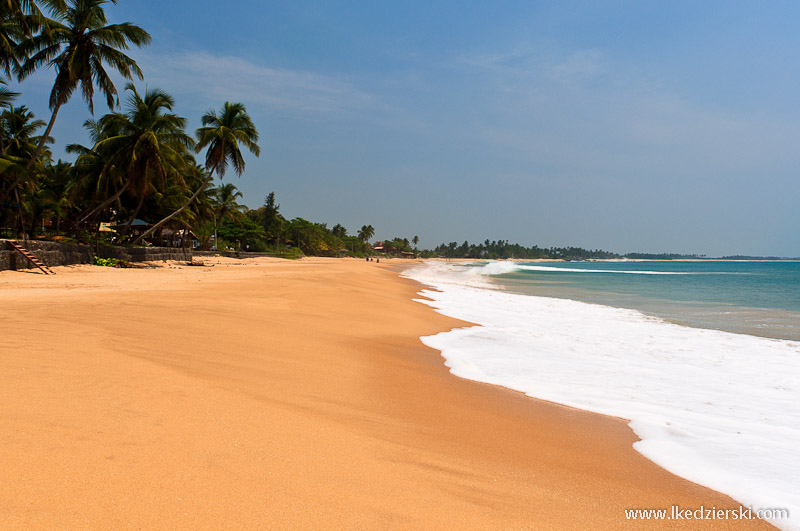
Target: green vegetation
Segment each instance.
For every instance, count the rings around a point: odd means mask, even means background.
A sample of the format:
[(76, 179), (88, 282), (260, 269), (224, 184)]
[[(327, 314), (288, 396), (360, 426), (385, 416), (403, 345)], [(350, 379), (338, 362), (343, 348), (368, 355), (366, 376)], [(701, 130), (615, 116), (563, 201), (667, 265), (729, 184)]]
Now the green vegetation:
[(500, 259), (512, 258), (517, 259), (561, 259), (568, 260), (621, 258), (619, 254), (600, 250), (589, 250), (577, 247), (560, 248), (556, 247), (546, 248), (541, 248), (537, 246), (525, 247), (519, 244), (512, 244), (506, 240), (491, 241), (487, 239), (481, 244), (473, 245), (466, 241), (460, 245), (455, 241), (448, 244), (441, 244), (432, 251), (426, 251), (421, 254), (426, 257), (437, 256), (451, 258)]
[[(115, 3), (107, 0), (44, 0), (0, 2), (0, 223), (0, 233), (17, 238), (42, 237), (92, 243), (129, 244), (185, 245), (212, 220), (214, 226), (244, 209), (235, 202), (240, 195), (232, 185), (210, 186), (214, 176), (223, 177), (229, 164), (239, 176), (246, 166), (240, 150), (241, 145), (258, 157), (258, 132), (242, 103), (224, 102), (220, 111), (211, 111), (202, 117), (202, 126), (192, 135), (185, 130), (187, 119), (174, 113), (174, 97), (155, 87), (142, 94), (132, 82), (125, 85), (125, 106), (118, 110), (120, 95), (110, 76), (112, 70), (126, 79), (143, 78), (143, 71), (126, 53), (129, 48), (149, 44), (150, 36), (145, 30), (129, 22), (109, 24), (104, 10)], [(77, 89), (86, 102), (90, 113), (94, 114), (93, 95), (97, 92), (104, 96), (110, 112), (84, 122), (92, 145), (66, 144), (66, 151), (76, 157), (74, 162), (54, 161), (49, 147), (55, 142), (50, 134), (59, 112)], [(49, 99), (51, 114), (48, 123), (36, 118), (27, 106), (15, 104), (22, 95), (6, 89), (8, 78), (15, 77), (20, 82), (42, 69), (51, 69), (55, 77)], [(194, 155), (204, 150), (204, 165), (198, 164)]]
[(94, 265), (98, 266), (111, 267), (128, 267), (129, 265), (127, 261), (120, 259), (115, 258), (111, 258), (105, 259), (94, 256)]
[(482, 259), (553, 259), (570, 260), (603, 259), (656, 259), (660, 260), (703, 259), (706, 255), (666, 253), (635, 253), (621, 254), (600, 250), (591, 250), (578, 247), (559, 247), (541, 248), (537, 246), (527, 247), (504, 240), (491, 241), (486, 240), (481, 244), (474, 245), (466, 241), (460, 245), (456, 242), (438, 245), (433, 251), (423, 251), (420, 256), (427, 257), (461, 258)]

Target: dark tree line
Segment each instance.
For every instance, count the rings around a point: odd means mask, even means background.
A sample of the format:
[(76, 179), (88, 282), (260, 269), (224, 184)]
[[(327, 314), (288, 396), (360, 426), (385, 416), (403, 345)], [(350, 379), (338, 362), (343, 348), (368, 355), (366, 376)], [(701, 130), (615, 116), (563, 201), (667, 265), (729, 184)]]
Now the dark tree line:
[(544, 259), (578, 260), (595, 259), (618, 259), (622, 258), (637, 259), (658, 259), (662, 260), (685, 259), (703, 259), (706, 255), (666, 253), (632, 253), (622, 254), (596, 249), (592, 250), (579, 247), (554, 247), (544, 248), (536, 245), (529, 247), (503, 240), (491, 241), (487, 239), (481, 244), (470, 244), (467, 240), (460, 245), (456, 242), (441, 244), (431, 251), (424, 251), (421, 256), (432, 257), (482, 259), (519, 259), (523, 260)]
[(431, 251), (425, 251), (424, 256), (439, 256), (449, 258), (497, 259), (563, 259), (567, 260), (588, 259), (600, 259), (621, 258), (617, 253), (599, 250), (590, 250), (578, 247), (558, 247), (542, 248), (536, 245), (529, 247), (503, 240), (491, 241), (487, 239), (481, 244), (471, 244), (467, 241), (460, 245), (456, 241), (448, 244), (441, 244)]

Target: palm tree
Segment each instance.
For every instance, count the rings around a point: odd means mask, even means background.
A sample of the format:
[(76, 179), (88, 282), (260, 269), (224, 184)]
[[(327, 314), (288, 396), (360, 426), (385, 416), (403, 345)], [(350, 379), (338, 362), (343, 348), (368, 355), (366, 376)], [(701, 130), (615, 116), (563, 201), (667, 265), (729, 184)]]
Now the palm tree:
[(35, 135), (35, 131), (45, 126), (44, 120), (36, 120), (34, 115), (26, 106), (22, 105), (3, 112), (0, 116), (0, 127), (2, 127), (2, 153), (22, 158), (29, 158), (36, 148), (41, 138)]
[[(199, 194), (190, 207), (177, 220), (187, 223), (183, 219), (191, 217), (192, 224), (188, 229), (193, 230), (199, 241), (204, 247), (214, 236), (217, 201), (217, 189), (209, 185)], [(179, 187), (176, 192), (180, 199), (174, 203), (164, 204), (159, 218), (171, 212), (185, 203), (191, 190), (195, 190), (208, 176), (208, 172), (203, 165), (195, 164), (184, 177), (186, 186)]]
[[(6, 143), (8, 132), (5, 118), (8, 112), (13, 111), (13, 100), (20, 94), (10, 91), (6, 86), (5, 81), (0, 80), (0, 108), (8, 109), (0, 115), (0, 157), (5, 157), (6, 153)], [(0, 160), (0, 202), (5, 199), (7, 190), (3, 184), (4, 178), (4, 174), (10, 166), (15, 165), (15, 161), (5, 160)]]
[(370, 225), (365, 225), (359, 230), (357, 235), (359, 239), (366, 243), (369, 240), (374, 236), (374, 228)]
[(245, 162), (240, 149), (240, 144), (244, 145), (257, 158), (260, 154), (260, 149), (257, 143), (260, 135), (242, 103), (225, 102), (219, 114), (212, 109), (201, 118), (203, 126), (196, 131), (197, 144), (195, 148), (197, 152), (207, 147), (205, 168), (210, 172), (207, 179), (188, 200), (183, 206), (159, 222), (139, 236), (133, 243), (136, 243), (185, 210), (206, 187), (216, 172), (222, 179), (229, 164), (233, 166), (234, 170), (240, 177), (245, 167)]
[(172, 96), (159, 89), (149, 89), (142, 98), (133, 84), (129, 83), (125, 86), (130, 93), (126, 106), (126, 112), (107, 114), (96, 121), (88, 120), (85, 124), (96, 144), (90, 150), (81, 146), (68, 146), (68, 151), (81, 154), (77, 165), (97, 163), (98, 158), (103, 161), (97, 174), (98, 184), (105, 183), (110, 179), (120, 183), (117, 192), (83, 217), (82, 222), (106, 208), (125, 192), (139, 200), (130, 222), (137, 216), (146, 197), (154, 190), (167, 190), (169, 177), (184, 185), (183, 176), (193, 164), (189, 153), (195, 142), (185, 133), (186, 119), (171, 113), (175, 102)]
[[(20, 60), (28, 59), (20, 48), (20, 44), (25, 40), (32, 38), (35, 31), (49, 31), (50, 20), (43, 14), (41, 8), (33, 0), (0, 0), (0, 71), (8, 78), (20, 69)], [(61, 9), (66, 9), (66, 4), (64, 0), (39, 0), (41, 4), (51, 12)]]
[(226, 183), (213, 190), (214, 194), (213, 215), (214, 213), (214, 251), (217, 247), (217, 232), (218, 224), (226, 217), (234, 219), (237, 214), (242, 212), (243, 207), (237, 203), (237, 199), (243, 197), (241, 192), (232, 183)]
[(40, 181), (41, 193), (49, 200), (46, 206), (52, 214), (55, 219), (55, 228), (57, 232), (61, 229), (61, 221), (68, 219), (70, 212), (75, 206), (72, 200), (72, 189), (74, 185), (72, 178), (72, 174), (73, 168), (72, 164), (58, 160), (55, 164), (46, 165)]
[(28, 20), (21, 6), (14, 4), (20, 4), (11, 0), (0, 0), (0, 70), (7, 77), (11, 77), (12, 73), (19, 68), (19, 44), (24, 38), (30, 34)]
[(0, 70), (6, 77), (10, 78), (13, 72), (19, 68), (18, 44), (25, 36), (23, 26), (17, 16), (11, 12), (7, 12), (4, 5), (0, 10)]
[(11, 109), (13, 106), (13, 100), (21, 94), (12, 91), (7, 88), (7, 83), (0, 79), (0, 108), (6, 108)]
[(347, 228), (342, 225), (337, 223), (331, 230), (331, 233), (336, 237), (342, 239), (347, 237)]
[[(7, 175), (13, 181), (0, 189), (0, 201), (13, 194), (17, 207), (19, 220), (18, 225), (20, 234), (24, 233), (23, 212), (23, 201), (19, 198), (24, 188), (32, 195), (37, 186), (37, 174), (44, 170), (41, 163), (34, 171), (23, 164), (35, 150), (40, 139), (35, 134), (36, 130), (44, 126), (44, 122), (40, 120), (35, 120), (34, 114), (24, 106), (12, 107), (0, 114), (0, 183), (4, 183)], [(49, 159), (49, 150), (46, 157)]]
[(230, 183), (222, 185), (214, 190), (215, 202), (215, 211), (220, 221), (226, 217), (235, 219), (237, 213), (242, 212), (243, 206), (238, 204), (237, 199), (243, 197), (242, 193), (238, 190), (236, 186)]
[(412, 238), (413, 245), (414, 244), (415, 250), (416, 252), (416, 247), (419, 241), (419, 237), (416, 235)]
[[(58, 212), (61, 197), (54, 193), (52, 189), (44, 184), (50, 184), (47, 183), (32, 181), (27, 184), (23, 201), (21, 206), (28, 219), (27, 235), (35, 235), (38, 224), (45, 219), (45, 215), (50, 211), (58, 216)], [(52, 172), (58, 170), (48, 165), (48, 169), (53, 168)]]
[(37, 4), (41, 4), (52, 12), (59, 9), (66, 9), (66, 2), (63, 0), (40, 0), (37, 2), (30, 0), (0, 0), (0, 13), (17, 18), (29, 17), (35, 21), (42, 22), (47, 22), (46, 18)]
[(126, 79), (131, 79), (134, 74), (142, 79), (142, 73), (135, 61), (119, 50), (129, 50), (129, 44), (142, 46), (151, 42), (151, 37), (145, 30), (131, 23), (107, 24), (104, 6), (109, 0), (70, 0), (67, 6), (53, 5), (54, 20), (49, 22), (49, 28), (32, 38), (24, 40), (19, 47), (19, 52), (29, 58), (18, 68), (18, 78), (22, 80), (44, 65), (56, 69), (56, 77), (50, 96), (49, 104), (52, 114), (39, 146), (29, 162), (28, 167), (39, 157), (50, 134), (59, 111), (79, 86), (92, 114), (95, 83), (105, 96), (109, 108), (113, 109), (118, 100), (117, 90), (104, 67), (104, 63), (109, 65)]

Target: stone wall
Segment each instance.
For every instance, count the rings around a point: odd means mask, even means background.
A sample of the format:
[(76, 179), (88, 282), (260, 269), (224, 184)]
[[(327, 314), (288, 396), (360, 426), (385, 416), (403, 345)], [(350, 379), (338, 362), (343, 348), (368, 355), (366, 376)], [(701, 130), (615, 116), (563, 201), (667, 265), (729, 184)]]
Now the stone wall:
[[(179, 248), (151, 247), (134, 248), (99, 246), (96, 253), (94, 247), (89, 245), (51, 242), (29, 240), (22, 244), (48, 266), (55, 266), (93, 263), (95, 254), (101, 258), (116, 258), (132, 262), (159, 261), (167, 260), (188, 261), (192, 260), (192, 251)], [(5, 240), (0, 240), (0, 270), (7, 270), (26, 269), (34, 267)]]

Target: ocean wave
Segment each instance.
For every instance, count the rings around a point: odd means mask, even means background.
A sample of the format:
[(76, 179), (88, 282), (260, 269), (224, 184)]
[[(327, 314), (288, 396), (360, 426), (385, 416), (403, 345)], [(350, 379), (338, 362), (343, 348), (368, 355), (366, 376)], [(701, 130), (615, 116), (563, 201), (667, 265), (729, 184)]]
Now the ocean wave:
[(493, 277), (511, 273), (527, 271), (555, 273), (617, 274), (674, 276), (701, 275), (744, 275), (748, 273), (734, 272), (699, 272), (695, 271), (689, 272), (641, 270), (595, 269), (525, 264), (513, 261), (467, 262), (436, 262), (426, 262), (426, 267), (418, 268), (415, 274), (433, 280), (450, 284), (459, 284), (468, 286), (489, 288), (497, 286), (483, 277)]
[(747, 335), (679, 326), (630, 310), (568, 300), (515, 294), (484, 287), (479, 279), (519, 269), (520, 265), (510, 261), (479, 265), (427, 263), (408, 271), (405, 275), (437, 289), (420, 292), (429, 300), (419, 300), (441, 313), (479, 325), (421, 338), (425, 344), (441, 351), (450, 370), (457, 376), (519, 390), (530, 396), (631, 420), (630, 426), (642, 440), (633, 446), (648, 458), (676, 474), (729, 495), (748, 506), (788, 508), (794, 519), (772, 522), (786, 529), (800, 529), (800, 455), (800, 342), (766, 339)]
[(469, 286), (469, 287), (493, 289), (499, 286), (491, 280), (491, 277), (513, 272), (519, 269), (519, 265), (513, 262), (500, 261), (492, 262), (437, 262), (427, 262), (420, 266), (413, 268), (413, 278), (420, 282), (431, 285), (435, 284)]

